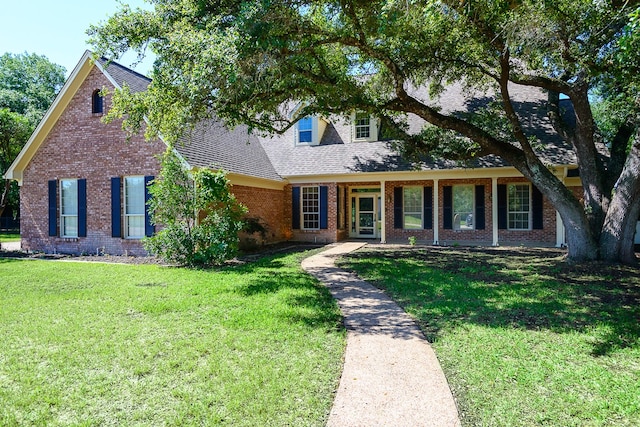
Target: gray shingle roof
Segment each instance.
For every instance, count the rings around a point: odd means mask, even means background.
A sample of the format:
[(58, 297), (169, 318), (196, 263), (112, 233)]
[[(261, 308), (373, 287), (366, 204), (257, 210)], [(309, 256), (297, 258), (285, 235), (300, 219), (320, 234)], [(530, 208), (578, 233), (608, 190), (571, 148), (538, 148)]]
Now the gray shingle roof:
[[(281, 136), (260, 139), (277, 172), (283, 177), (326, 174), (343, 174), (363, 172), (372, 172), (451, 169), (462, 167), (459, 162), (432, 158), (418, 164), (413, 164), (404, 159), (384, 141), (370, 142), (354, 142), (346, 141), (340, 135), (350, 135), (349, 124), (337, 120), (328, 125), (319, 146), (294, 146), (294, 133), (293, 129)], [(577, 163), (571, 146), (562, 141), (554, 130), (546, 115), (546, 111), (541, 107), (544, 94), (538, 88), (520, 87), (510, 87), (515, 106), (523, 121), (525, 130), (538, 139), (537, 150), (545, 162), (556, 165)], [(423, 102), (440, 107), (443, 113), (459, 113), (473, 111), (487, 104), (492, 98), (485, 93), (469, 93), (459, 84), (450, 85), (437, 100), (431, 100), (425, 88), (415, 89), (411, 93)], [(507, 162), (495, 155), (488, 155), (468, 163), (466, 167), (499, 167), (508, 166)], [(426, 122), (415, 115), (408, 115), (409, 132), (418, 133)]]
[(106, 73), (108, 73), (117, 83), (121, 88), (126, 84), (133, 93), (145, 91), (151, 82), (151, 79), (124, 66), (115, 62), (110, 62), (105, 58), (103, 57), (97, 60), (103, 67)]
[[(333, 120), (327, 125), (319, 146), (295, 146), (294, 127), (282, 135), (265, 137), (249, 134), (247, 126), (239, 126), (230, 131), (218, 120), (212, 119), (198, 125), (184, 137), (176, 148), (191, 166), (222, 168), (229, 172), (273, 180), (281, 180), (285, 177), (372, 172), (451, 169), (461, 167), (458, 162), (430, 158), (418, 165), (406, 161), (384, 141), (368, 142), (350, 142), (351, 125), (341, 120)], [(543, 105), (544, 93), (536, 87), (511, 86), (511, 94), (526, 131), (538, 139), (537, 150), (545, 162), (557, 165), (577, 163), (572, 147), (560, 139), (547, 118)], [(426, 103), (440, 108), (443, 113), (461, 113), (473, 111), (486, 105), (493, 97), (487, 92), (470, 92), (458, 84), (452, 84), (436, 99), (431, 100), (425, 88), (411, 89), (412, 95)], [(125, 83), (135, 92), (146, 90), (151, 80), (115, 62), (107, 63), (106, 70), (119, 85)], [(466, 167), (494, 167), (509, 166), (506, 162), (497, 156), (491, 155), (477, 159)], [(409, 132), (419, 132), (425, 121), (414, 115), (408, 115)], [(104, 65), (107, 61), (102, 57), (99, 61)]]
[(176, 148), (179, 152), (191, 166), (221, 168), (226, 171), (265, 179), (278, 180), (282, 179), (278, 174), (271, 163), (257, 137), (249, 134), (246, 126), (239, 126), (232, 130), (228, 129), (219, 121), (213, 119), (206, 122), (202, 122), (180, 140)]

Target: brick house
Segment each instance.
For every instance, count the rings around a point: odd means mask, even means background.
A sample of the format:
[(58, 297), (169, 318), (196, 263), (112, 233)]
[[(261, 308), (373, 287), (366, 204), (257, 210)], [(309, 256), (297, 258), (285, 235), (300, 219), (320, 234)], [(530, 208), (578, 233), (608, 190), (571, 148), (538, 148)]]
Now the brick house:
[[(268, 243), (286, 240), (330, 242), (353, 238), (406, 243), (409, 236), (428, 244), (521, 245), (564, 246), (565, 234), (561, 218), (547, 200), (518, 171), (496, 156), (486, 156), (467, 166), (435, 158), (417, 164), (408, 162), (378, 136), (382, 131), (376, 117), (353, 113), (350, 118), (303, 117), (284, 134), (266, 138), (251, 134), (242, 126), (229, 130), (214, 120), (200, 124), (175, 148), (190, 168), (221, 168), (227, 171), (237, 199), (248, 207), (248, 215), (266, 226), (266, 235), (241, 236), (247, 242)], [(87, 50), (71, 74), (57, 98), (5, 176), (17, 180), (21, 188), (21, 233), (23, 250), (69, 253), (145, 254), (139, 239), (154, 232), (146, 210), (146, 183), (158, 173), (159, 165), (156, 156), (167, 148), (162, 140), (148, 142), (138, 135), (128, 141), (120, 123), (103, 124), (100, 119), (110, 105), (110, 96), (101, 97), (100, 90), (128, 86), (133, 92), (145, 90), (151, 80), (119, 64), (93, 60)], [(514, 89), (516, 101), (541, 140), (541, 154), (566, 186), (581, 192), (574, 153), (559, 140), (537, 103), (542, 95), (534, 89)], [(453, 85), (437, 100), (444, 112), (467, 111), (488, 100), (480, 95), (472, 96)], [(417, 132), (424, 123), (416, 117), (409, 117), (410, 130)]]

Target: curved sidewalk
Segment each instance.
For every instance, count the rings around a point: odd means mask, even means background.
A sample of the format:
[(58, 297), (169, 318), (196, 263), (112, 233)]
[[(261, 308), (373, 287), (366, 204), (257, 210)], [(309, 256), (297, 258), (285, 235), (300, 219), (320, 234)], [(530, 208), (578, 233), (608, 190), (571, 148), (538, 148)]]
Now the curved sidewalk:
[(383, 292), (352, 274), (335, 267), (334, 258), (362, 247), (364, 243), (348, 242), (334, 246), (323, 252), (303, 260), (302, 267), (316, 277), (328, 287), (341, 308), (347, 332), (347, 344), (343, 372), (328, 423), (328, 427), (387, 426), (459, 426), (460, 422), (455, 402), (435, 354), (414, 321), (394, 302)]

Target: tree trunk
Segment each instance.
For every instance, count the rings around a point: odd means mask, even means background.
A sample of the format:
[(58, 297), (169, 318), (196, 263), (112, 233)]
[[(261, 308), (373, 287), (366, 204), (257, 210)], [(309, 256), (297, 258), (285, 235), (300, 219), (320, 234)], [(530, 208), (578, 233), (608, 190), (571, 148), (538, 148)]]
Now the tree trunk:
[(530, 157), (525, 164), (515, 164), (516, 168), (539, 189), (559, 213), (565, 226), (567, 235), (568, 253), (568, 259), (573, 262), (582, 262), (597, 259), (599, 255), (597, 241), (591, 228), (589, 219), (585, 213), (583, 206), (571, 191), (547, 168), (541, 163), (537, 157)]
[(640, 133), (638, 133), (628, 156), (623, 170), (614, 189), (615, 193), (609, 207), (600, 238), (600, 244), (601, 258), (607, 261), (614, 262), (633, 263), (638, 262), (635, 255), (633, 238), (635, 233), (636, 224), (640, 215)]

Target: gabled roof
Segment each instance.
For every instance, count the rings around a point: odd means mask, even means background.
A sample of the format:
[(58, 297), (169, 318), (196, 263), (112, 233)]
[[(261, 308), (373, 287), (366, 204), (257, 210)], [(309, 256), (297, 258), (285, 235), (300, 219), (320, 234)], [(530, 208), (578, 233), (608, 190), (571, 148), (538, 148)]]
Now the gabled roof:
[[(385, 141), (353, 142), (344, 136), (351, 134), (351, 125), (342, 120), (331, 120), (318, 146), (295, 145), (294, 127), (282, 135), (266, 137), (249, 134), (247, 126), (239, 126), (232, 130), (214, 118), (199, 124), (180, 140), (176, 150), (190, 167), (206, 167), (221, 168), (234, 174), (276, 182), (295, 177), (354, 174), (366, 172), (399, 172), (404, 171), (502, 167), (509, 166), (505, 161), (494, 155), (482, 157), (465, 166), (453, 161), (431, 158), (417, 164), (409, 163)], [(145, 91), (152, 80), (117, 63), (101, 58), (93, 62), (91, 52), (86, 51), (53, 103), (27, 143), (4, 176), (9, 179), (16, 179), (21, 184), (23, 171), (94, 65), (98, 68), (117, 89), (126, 85), (134, 92)], [(562, 141), (552, 127), (543, 108), (544, 93), (535, 88), (515, 86), (509, 88), (518, 113), (523, 120), (525, 128), (540, 141), (535, 147), (548, 165), (575, 165), (576, 159), (572, 147)], [(423, 101), (439, 108), (444, 113), (464, 114), (485, 106), (493, 98), (488, 93), (470, 92), (458, 84), (450, 85), (437, 99), (431, 99), (425, 88), (412, 88), (412, 95)], [(419, 132), (426, 122), (414, 115), (408, 115), (409, 132)]]
[[(346, 174), (366, 172), (390, 172), (474, 168), (507, 167), (508, 163), (496, 155), (484, 156), (462, 166), (459, 162), (436, 158), (429, 158), (417, 164), (407, 161), (385, 141), (365, 142), (350, 142), (339, 135), (349, 135), (351, 125), (340, 120), (335, 120), (328, 126), (320, 144), (316, 146), (294, 146), (293, 130), (287, 133), (269, 138), (261, 138), (261, 142), (274, 167), (279, 174), (285, 178), (332, 174)], [(571, 165), (576, 164), (575, 154), (571, 146), (562, 140), (553, 128), (542, 106), (545, 94), (537, 88), (518, 86), (514, 86), (509, 88), (517, 111), (523, 120), (525, 130), (536, 137), (539, 143), (534, 145), (540, 155), (548, 165)], [(425, 88), (413, 89), (412, 95), (424, 102), (437, 107), (444, 113), (462, 114), (474, 111), (486, 105), (492, 98), (488, 93), (468, 92), (460, 84), (452, 84), (437, 99), (431, 99)], [(426, 122), (413, 114), (408, 116), (409, 133), (418, 133)]]
[(117, 88), (121, 88), (126, 85), (130, 88), (131, 92), (135, 93), (145, 91), (151, 82), (151, 79), (117, 63), (106, 59), (103, 57), (95, 61), (100, 65), (103, 72)]

